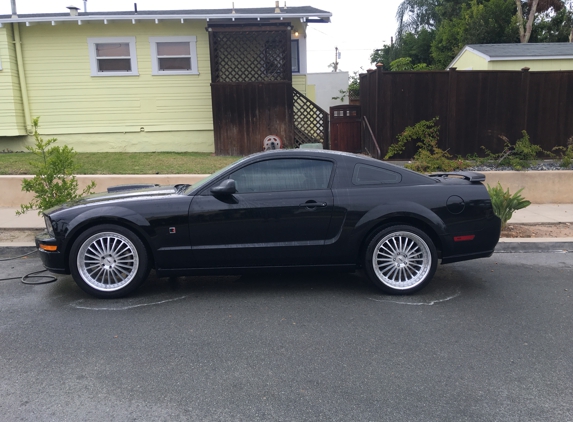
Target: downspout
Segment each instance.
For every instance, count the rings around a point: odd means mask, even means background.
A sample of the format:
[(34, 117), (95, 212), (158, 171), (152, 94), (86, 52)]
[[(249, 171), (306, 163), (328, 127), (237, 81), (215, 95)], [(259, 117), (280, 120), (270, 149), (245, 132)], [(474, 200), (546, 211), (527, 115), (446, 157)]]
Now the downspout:
[(25, 74), (24, 67), (24, 63), (21, 45), (21, 41), (19, 28), (19, 24), (16, 22), (12, 23), (14, 35), (14, 41), (16, 49), (16, 55), (22, 100), (24, 111), (25, 122), (26, 126), (26, 130), (28, 134), (32, 134), (32, 124), (29, 101)]

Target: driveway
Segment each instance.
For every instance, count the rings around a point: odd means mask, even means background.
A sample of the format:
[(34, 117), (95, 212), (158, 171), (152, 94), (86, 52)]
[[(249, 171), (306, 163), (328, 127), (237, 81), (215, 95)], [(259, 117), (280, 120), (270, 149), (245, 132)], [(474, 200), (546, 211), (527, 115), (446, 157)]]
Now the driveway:
[[(311, 274), (229, 277), (192, 277), (173, 280), (151, 278), (133, 297), (110, 301), (92, 299), (79, 290), (68, 276), (50, 285), (26, 286), (15, 281), (0, 281), (0, 420), (100, 421), (105, 420), (224, 421), (467, 421), (573, 421), (573, 254), (563, 254), (496, 254), (490, 259), (440, 266), (432, 284), (416, 296), (396, 297), (382, 295), (357, 274)], [(41, 268), (37, 257), (0, 263), (2, 278)]]

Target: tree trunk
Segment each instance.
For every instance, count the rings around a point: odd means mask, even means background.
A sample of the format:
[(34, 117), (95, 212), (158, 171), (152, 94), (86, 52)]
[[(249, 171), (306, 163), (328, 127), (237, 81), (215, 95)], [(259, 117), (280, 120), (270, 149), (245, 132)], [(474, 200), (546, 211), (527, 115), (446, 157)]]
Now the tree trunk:
[(519, 28), (520, 39), (521, 43), (527, 43), (529, 40), (531, 35), (533, 23), (537, 9), (538, 4), (539, 0), (530, 0), (531, 6), (527, 20), (524, 26), (524, 20), (523, 11), (522, 7), (521, 0), (515, 0), (517, 8), (517, 17)]

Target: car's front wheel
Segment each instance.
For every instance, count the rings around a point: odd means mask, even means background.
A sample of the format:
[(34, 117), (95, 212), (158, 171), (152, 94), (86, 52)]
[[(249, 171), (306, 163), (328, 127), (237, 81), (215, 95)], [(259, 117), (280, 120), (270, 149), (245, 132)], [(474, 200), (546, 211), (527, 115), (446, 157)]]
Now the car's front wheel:
[(88, 229), (78, 237), (72, 246), (70, 254), (70, 267), (73, 278), (80, 288), (88, 293), (101, 298), (116, 298), (126, 296), (132, 292), (145, 281), (149, 273), (149, 261), (146, 249), (141, 240), (132, 232), (122, 227), (113, 225), (100, 225)]
[(427, 234), (418, 228), (406, 225), (395, 225), (383, 229), (372, 238), (367, 247), (365, 258), (365, 267), (368, 277), (374, 284), (385, 292), (391, 294), (409, 294), (421, 289), (429, 283), (437, 269), (437, 249)]

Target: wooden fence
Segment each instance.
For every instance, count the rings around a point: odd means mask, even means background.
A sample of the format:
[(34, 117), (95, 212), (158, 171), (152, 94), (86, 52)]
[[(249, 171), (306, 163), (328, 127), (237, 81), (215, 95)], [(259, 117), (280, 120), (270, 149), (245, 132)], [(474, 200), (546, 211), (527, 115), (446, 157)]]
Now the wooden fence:
[[(566, 146), (569, 138), (573, 137), (573, 71), (530, 72), (525, 69), (521, 71), (460, 71), (388, 72), (379, 69), (360, 75), (360, 98), (363, 114), (369, 123), (383, 156), (399, 134), (407, 127), (421, 121), (439, 117), (440, 133), (439, 145), (455, 156), (476, 153), (483, 155), (482, 146), (493, 152), (501, 152), (504, 144), (502, 137), (506, 137), (513, 143), (522, 136), (521, 131), (526, 130), (532, 142), (549, 151), (556, 146)], [(415, 151), (415, 145), (410, 145), (400, 158), (411, 158)]]

